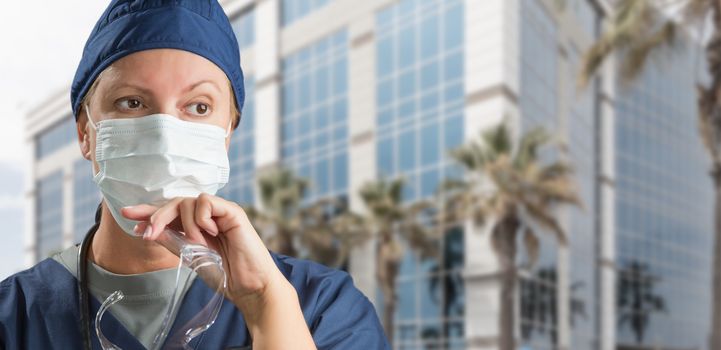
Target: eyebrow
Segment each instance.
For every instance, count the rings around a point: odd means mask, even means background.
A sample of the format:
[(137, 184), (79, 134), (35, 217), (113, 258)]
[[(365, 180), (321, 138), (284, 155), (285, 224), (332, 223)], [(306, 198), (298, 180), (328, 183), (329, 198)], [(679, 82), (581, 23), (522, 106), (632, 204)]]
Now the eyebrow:
[(193, 84), (187, 88), (182, 91), (184, 92), (188, 92), (193, 90), (199, 86), (200, 85), (207, 83), (209, 83), (215, 87), (218, 92), (222, 92), (222, 91), (216, 82), (212, 80), (202, 80)]
[(123, 83), (114, 84), (109, 87), (113, 90), (116, 90), (122, 88), (130, 88), (135, 89), (146, 95), (151, 95), (152, 91), (151, 90), (135, 84), (121, 82)]
[[(111, 89), (130, 88), (135, 89), (145, 94), (150, 95), (152, 94), (152, 90), (143, 87), (135, 84), (122, 82), (117, 84), (111, 85)], [(212, 85), (220, 92), (223, 92), (215, 81), (209, 80), (202, 80), (195, 83), (184, 89), (183, 93), (191, 91), (195, 89), (200, 85), (208, 83)]]

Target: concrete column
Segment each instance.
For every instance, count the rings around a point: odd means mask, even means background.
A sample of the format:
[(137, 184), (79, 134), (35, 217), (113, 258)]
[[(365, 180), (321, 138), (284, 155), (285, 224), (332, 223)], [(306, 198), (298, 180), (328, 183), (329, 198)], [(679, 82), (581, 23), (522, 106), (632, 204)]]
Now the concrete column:
[[(464, 110), (465, 140), (478, 139), (481, 130), (496, 125), (506, 117), (513, 130), (518, 130), (519, 116), (517, 101), (519, 86), (519, 0), (465, 0), (464, 37), (465, 106)], [(493, 223), (491, 219), (487, 226), (478, 228), (468, 222), (465, 226), (465, 269), (464, 273), (466, 296), (465, 329), (467, 349), (498, 349), (499, 287), (499, 268), (497, 259), (490, 245), (490, 228)]]
[[(558, 244), (556, 271), (557, 328), (558, 350), (568, 350), (571, 346), (570, 305), (570, 261), (571, 227), (570, 208), (564, 207), (558, 210), (557, 218), (567, 237), (567, 245)], [(569, 121), (570, 115), (570, 108), (574, 101), (571, 101), (570, 91), (573, 87), (568, 85), (575, 83), (569, 74), (570, 64), (565, 48), (560, 44), (559, 48), (558, 81), (557, 91), (558, 113), (558, 130), (548, 130), (553, 137), (557, 137), (561, 147), (560, 160), (569, 163), (571, 157), (569, 153), (570, 133)], [(558, 37), (559, 42), (563, 42), (562, 38)]]
[(279, 17), (279, 0), (265, 0), (257, 3), (255, 11), (255, 28), (256, 34), (254, 50), (255, 103), (258, 116), (255, 120), (255, 131), (256, 139), (255, 156), (256, 168), (264, 168), (278, 163), (280, 158), (280, 86), (281, 82), (279, 67), (279, 32), (280, 28)]
[[(26, 164), (26, 172), (24, 184), (25, 201), (24, 206), (24, 267), (28, 268), (37, 262), (36, 235), (36, 188), (35, 161), (28, 161)], [(33, 138), (28, 138), (25, 143), (26, 159), (35, 160), (35, 143)]]
[(615, 211), (615, 128), (615, 111), (613, 99), (615, 95), (615, 64), (613, 59), (609, 59), (603, 68), (598, 115), (599, 121), (600, 159), (598, 181), (600, 201), (599, 210), (599, 252), (600, 320), (600, 333), (599, 338), (601, 350), (611, 350), (616, 348), (616, 277), (615, 252), (616, 248)]
[(62, 212), (63, 221), (62, 219), (62, 249), (73, 244), (74, 234), (74, 205), (75, 201), (74, 194), (74, 162), (71, 161), (66, 163), (63, 167), (62, 201), (63, 205)]
[[(349, 197), (351, 210), (363, 213), (366, 209), (359, 195), (359, 191), (363, 184), (376, 179), (376, 142), (375, 131), (376, 125), (375, 84), (376, 52), (374, 30), (374, 12), (366, 12), (361, 16), (355, 17), (349, 25), (349, 51), (348, 55), (349, 79), (349, 128), (350, 132), (349, 157)], [(351, 253), (350, 264), (350, 270), (356, 285), (371, 301), (375, 303), (376, 291), (375, 268), (375, 240), (371, 240)]]

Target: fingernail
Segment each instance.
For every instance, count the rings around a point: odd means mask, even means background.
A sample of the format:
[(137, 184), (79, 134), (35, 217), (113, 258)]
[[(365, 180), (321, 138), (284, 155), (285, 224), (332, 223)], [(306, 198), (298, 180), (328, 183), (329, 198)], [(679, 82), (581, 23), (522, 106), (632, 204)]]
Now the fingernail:
[(146, 228), (146, 229), (143, 234), (143, 238), (145, 239), (149, 238), (152, 233), (152, 225), (148, 225)]
[(123, 209), (129, 209), (135, 207), (131, 205), (129, 206), (125, 206), (121, 208)]
[(140, 234), (139, 230), (139, 226), (140, 225), (136, 224), (133, 229), (133, 232), (137, 234)]

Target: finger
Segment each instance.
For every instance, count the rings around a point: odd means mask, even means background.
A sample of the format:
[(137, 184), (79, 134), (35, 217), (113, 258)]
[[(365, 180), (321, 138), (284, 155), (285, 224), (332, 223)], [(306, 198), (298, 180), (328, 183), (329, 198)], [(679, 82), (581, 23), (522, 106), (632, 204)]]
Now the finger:
[[(216, 236), (220, 231), (218, 225), (221, 221), (227, 222), (228, 217), (235, 215), (230, 208), (231, 203), (224, 200), (218, 197), (203, 193), (198, 198), (196, 202), (195, 215), (195, 220), (198, 225), (211, 235)], [(224, 231), (228, 231), (231, 227), (221, 227)], [(217, 217), (217, 221), (212, 219)]]
[(142, 204), (134, 206), (129, 206), (121, 208), (121, 214), (125, 217), (132, 220), (139, 221), (147, 221), (150, 217), (158, 208), (154, 206), (147, 204)]
[(196, 198), (186, 198), (181, 201), (179, 207), (180, 217), (183, 229), (183, 231), (188, 239), (194, 242), (199, 243), (206, 245), (206, 243), (200, 228), (195, 222), (195, 214), (194, 216)]
[(150, 223), (146, 221), (142, 221), (135, 225), (134, 229), (134, 233), (138, 236), (143, 236), (143, 234), (147, 228), (147, 227), (149, 224)]
[(149, 220), (150, 222), (149, 230), (145, 230), (144, 239), (154, 240), (164, 228), (180, 215), (178, 207), (184, 198), (182, 197), (177, 197), (160, 207), (156, 212), (152, 214)]

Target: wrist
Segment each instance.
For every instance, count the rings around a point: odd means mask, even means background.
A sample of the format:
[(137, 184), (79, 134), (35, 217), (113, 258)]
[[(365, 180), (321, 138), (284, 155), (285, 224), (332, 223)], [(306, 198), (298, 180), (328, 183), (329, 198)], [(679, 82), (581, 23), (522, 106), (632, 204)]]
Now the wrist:
[(287, 309), (294, 306), (299, 309), (299, 304), (297, 294), (294, 288), (282, 274), (279, 273), (270, 279), (266, 286), (257, 292), (239, 297), (232, 300), (242, 313), (250, 331), (254, 333), (254, 328), (261, 327), (264, 321), (275, 312)]

